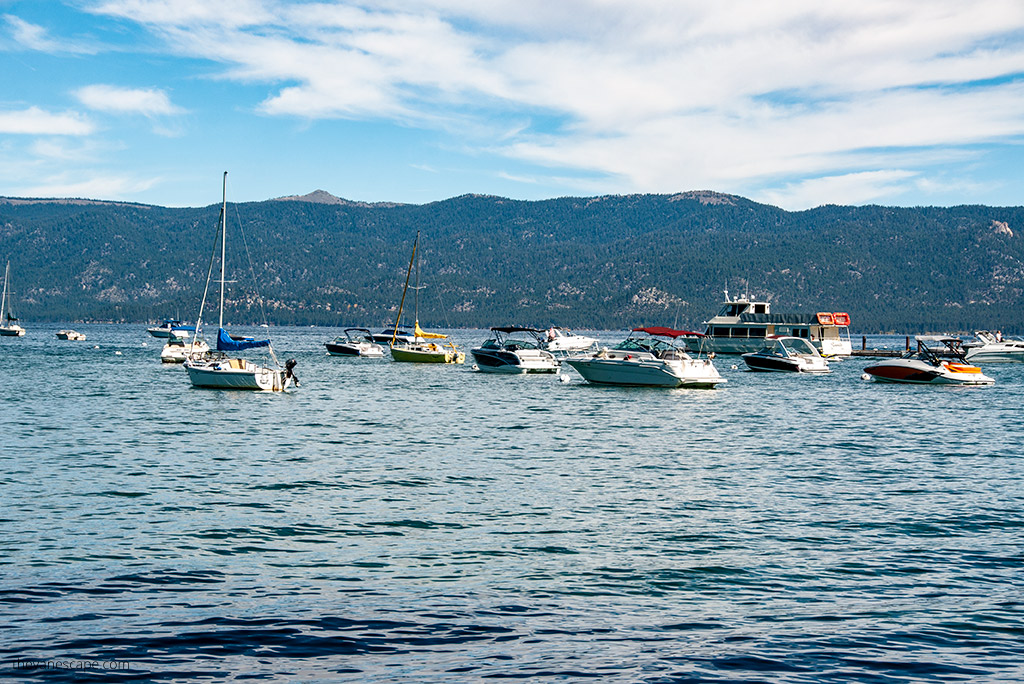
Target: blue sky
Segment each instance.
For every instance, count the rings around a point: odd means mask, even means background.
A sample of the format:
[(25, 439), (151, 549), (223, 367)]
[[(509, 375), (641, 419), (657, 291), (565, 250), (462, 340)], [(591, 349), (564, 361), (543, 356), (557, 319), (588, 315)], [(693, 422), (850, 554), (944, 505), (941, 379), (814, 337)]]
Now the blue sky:
[(259, 200), (322, 189), (349, 200), (425, 203), (473, 192), (526, 199), (715, 189), (794, 210), (828, 204), (1024, 205), (1024, 3), (1019, 0), (856, 0), (628, 0), (446, 0), (351, 2), (256, 0), (0, 0), (0, 196), (83, 197), (175, 206), (203, 206), (219, 201), (220, 172), (228, 170), (231, 201)]

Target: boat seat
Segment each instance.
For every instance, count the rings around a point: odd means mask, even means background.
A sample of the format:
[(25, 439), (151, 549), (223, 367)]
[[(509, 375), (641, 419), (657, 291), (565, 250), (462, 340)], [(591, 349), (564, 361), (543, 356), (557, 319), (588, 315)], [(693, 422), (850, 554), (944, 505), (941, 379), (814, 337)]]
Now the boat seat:
[(243, 359), (231, 359), (229, 362), (230, 367), (234, 369), (245, 370), (245, 363)]

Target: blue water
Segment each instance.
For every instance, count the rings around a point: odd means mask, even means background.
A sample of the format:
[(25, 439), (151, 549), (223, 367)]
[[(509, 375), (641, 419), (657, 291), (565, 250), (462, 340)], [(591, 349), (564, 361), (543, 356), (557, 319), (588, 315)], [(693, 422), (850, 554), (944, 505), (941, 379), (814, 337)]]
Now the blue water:
[[(45, 677), (47, 681), (233, 679), (376, 682), (516, 680), (647, 682), (987, 682), (1024, 680), (1024, 420), (1024, 365), (987, 365), (997, 385), (970, 388), (881, 385), (860, 379), (868, 360), (846, 360), (823, 378), (747, 373), (736, 356), (715, 360), (729, 384), (713, 391), (591, 387), (567, 368), (568, 383), (551, 376), (497, 377), (462, 368), (327, 357), (322, 345), (336, 329), (271, 329), (282, 358), (296, 357), (301, 389), (285, 395), (192, 390), (182, 368), (158, 363), (159, 344), (139, 326), (75, 325), (87, 342), (56, 341), (55, 326), (37, 325), (21, 340), (0, 339), (0, 450), (0, 677)], [(125, 671), (25, 666), (36, 661), (117, 663)], [(484, 331), (454, 331), (458, 343), (482, 342)], [(903, 345), (903, 338), (869, 338), (869, 344)]]

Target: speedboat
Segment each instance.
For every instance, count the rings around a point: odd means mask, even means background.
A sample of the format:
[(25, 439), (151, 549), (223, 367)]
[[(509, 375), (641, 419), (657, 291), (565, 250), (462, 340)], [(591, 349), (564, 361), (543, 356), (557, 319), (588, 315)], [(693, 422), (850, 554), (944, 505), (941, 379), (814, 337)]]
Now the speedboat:
[(184, 363), (190, 356), (206, 354), (210, 352), (210, 348), (204, 340), (196, 338), (190, 341), (183, 337), (172, 335), (167, 341), (160, 354), (160, 359), (162, 363)]
[(765, 340), (763, 348), (756, 352), (743, 354), (742, 358), (751, 371), (796, 372), (822, 374), (831, 372), (828, 363), (811, 343), (805, 339), (791, 336), (773, 336)]
[(379, 358), (384, 357), (384, 350), (382, 346), (372, 341), (372, 334), (369, 329), (361, 328), (349, 328), (344, 330), (343, 336), (338, 336), (331, 342), (324, 343), (329, 355), (344, 356), (355, 356)]
[(560, 327), (555, 326), (547, 329), (541, 348), (552, 353), (565, 355), (570, 353), (587, 351), (597, 344), (597, 340), (591, 337), (575, 334), (571, 331)]
[(966, 360), (975, 363), (1024, 362), (1024, 341), (1009, 339), (1001, 339), (1001, 335), (987, 331), (978, 331), (974, 334), (979, 342), (966, 348)]
[(185, 325), (182, 321), (173, 319), (166, 319), (158, 326), (147, 328), (147, 331), (151, 336), (159, 338), (168, 338), (172, 336), (183, 337), (181, 338), (189, 337), (191, 333), (195, 331), (195, 326), (191, 326)]
[(552, 353), (543, 349), (545, 331), (539, 329), (518, 327), (491, 327), (492, 336), (479, 347), (470, 350), (476, 364), (480, 371), (494, 373), (519, 374), (557, 373), (561, 365)]
[(371, 341), (378, 344), (385, 345), (390, 345), (393, 341), (405, 344), (416, 342), (414, 333), (403, 327), (398, 327), (397, 331), (393, 325), (392, 327), (381, 332), (371, 334)]
[(82, 341), (86, 339), (85, 335), (79, 332), (72, 330), (61, 330), (56, 333), (57, 339), (65, 340)]
[[(634, 328), (628, 338), (611, 349), (603, 348), (594, 353), (567, 357), (564, 361), (575, 369), (589, 382), (598, 384), (641, 386), (711, 388), (726, 381), (719, 374), (712, 361), (710, 354), (701, 358), (701, 350), (694, 359), (687, 352), (686, 339), (702, 341), (705, 336), (700, 333), (681, 331), (662, 327)], [(704, 348), (698, 344), (699, 351)]]
[(886, 360), (865, 369), (865, 373), (873, 379), (879, 382), (946, 385), (994, 385), (994, 379), (983, 374), (979, 368), (968, 363), (960, 338), (936, 335), (920, 335), (915, 337), (918, 349), (909, 351), (899, 358)]

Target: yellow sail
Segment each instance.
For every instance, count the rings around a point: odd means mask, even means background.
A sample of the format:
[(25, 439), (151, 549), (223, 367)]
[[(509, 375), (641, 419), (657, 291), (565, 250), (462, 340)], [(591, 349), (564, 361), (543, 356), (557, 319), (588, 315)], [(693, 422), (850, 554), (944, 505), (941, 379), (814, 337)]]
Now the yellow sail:
[(447, 339), (447, 335), (441, 334), (431, 333), (427, 333), (422, 330), (419, 325), (417, 320), (414, 327), (414, 333), (416, 337), (427, 339)]

